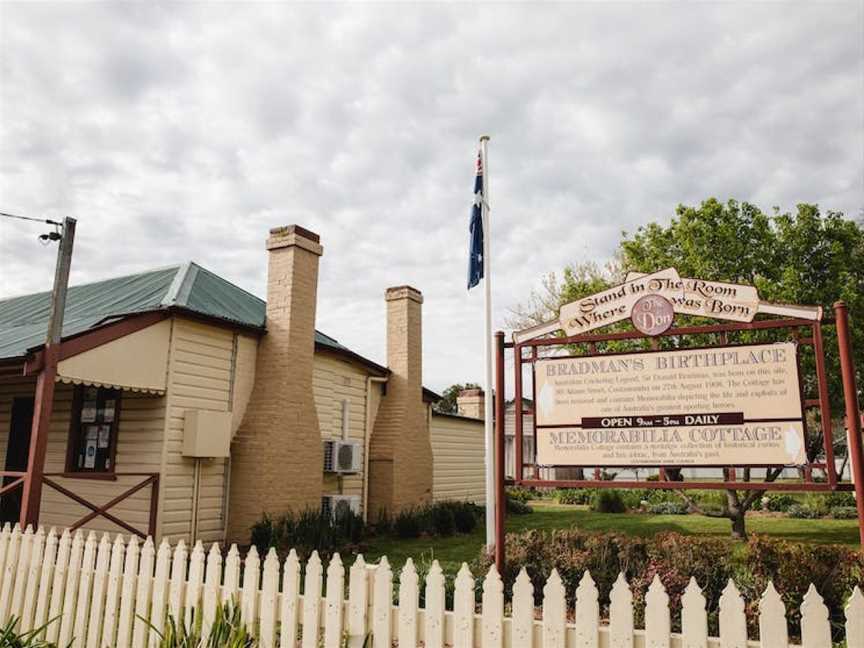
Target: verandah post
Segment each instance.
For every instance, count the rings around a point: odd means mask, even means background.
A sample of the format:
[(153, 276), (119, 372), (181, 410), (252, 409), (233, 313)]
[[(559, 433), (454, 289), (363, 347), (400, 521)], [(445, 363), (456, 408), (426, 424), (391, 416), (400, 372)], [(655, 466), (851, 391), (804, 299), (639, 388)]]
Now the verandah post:
[(63, 219), (62, 234), (59, 245), (52, 292), (50, 316), (43, 355), (43, 365), (37, 379), (34, 411), (27, 468), (23, 485), (20, 521), (22, 528), (29, 524), (36, 528), (40, 512), (42, 485), (48, 432), (53, 406), (54, 389), (62, 332), (63, 321), (76, 224), (76, 219), (68, 217)]
[(835, 317), (845, 404), (846, 421), (849, 437), (849, 448), (851, 468), (854, 483), (859, 526), (859, 533), (860, 545), (864, 548), (864, 452), (862, 452), (861, 425), (855, 370), (849, 328), (847, 307), (843, 301), (839, 301), (834, 304)]

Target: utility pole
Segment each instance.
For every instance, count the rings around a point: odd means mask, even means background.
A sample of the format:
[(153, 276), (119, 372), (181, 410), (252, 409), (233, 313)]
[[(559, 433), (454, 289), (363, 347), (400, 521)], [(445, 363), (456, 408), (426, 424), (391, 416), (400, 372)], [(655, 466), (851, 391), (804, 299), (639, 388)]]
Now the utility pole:
[(35, 529), (38, 524), (40, 510), (44, 467), (50, 421), (52, 415), (54, 391), (62, 332), (64, 314), (76, 224), (76, 219), (66, 216), (63, 221), (55, 269), (55, 274), (51, 297), (51, 309), (43, 356), (42, 368), (37, 377), (33, 418), (26, 476), (24, 480), (20, 522), (23, 529), (28, 523)]

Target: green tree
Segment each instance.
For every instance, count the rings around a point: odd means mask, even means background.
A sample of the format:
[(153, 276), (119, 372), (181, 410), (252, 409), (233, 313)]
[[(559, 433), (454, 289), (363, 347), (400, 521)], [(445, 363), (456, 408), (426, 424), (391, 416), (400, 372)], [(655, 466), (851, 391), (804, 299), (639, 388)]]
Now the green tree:
[[(838, 300), (845, 301), (849, 310), (859, 386), (864, 384), (864, 236), (862, 224), (845, 218), (842, 213), (830, 211), (822, 215), (817, 205), (799, 204), (795, 212), (782, 213), (776, 208), (768, 215), (756, 206), (731, 200), (723, 203), (711, 197), (697, 207), (680, 205), (668, 225), (653, 222), (629, 234), (624, 232), (612, 266), (601, 269), (593, 265), (568, 265), (560, 283), (553, 274), (545, 277), (541, 292), (533, 294), (527, 305), (514, 309), (510, 324), (517, 329), (556, 317), (560, 306), (619, 282), (627, 271), (651, 272), (674, 266), (682, 276), (754, 285), (764, 301), (822, 306), (828, 319), (833, 316), (832, 305)], [(843, 402), (836, 339), (832, 326), (823, 329), (833, 419), (843, 417)], [(733, 536), (745, 536), (744, 515), (762, 495), (763, 491), (729, 491), (721, 515), (731, 520)], [(733, 343), (777, 339), (774, 332), (744, 332), (729, 340)], [(814, 358), (810, 349), (802, 349), (802, 375), (813, 377)], [(814, 435), (808, 448), (812, 460), (824, 445), (820, 435)], [(674, 347), (679, 341), (672, 337), (661, 340), (664, 347)], [(765, 479), (774, 480), (781, 473), (777, 470), (768, 472)], [(805, 385), (805, 391), (815, 389), (812, 377)], [(678, 316), (678, 324), (696, 320)], [(680, 477), (680, 471), (671, 471), (672, 478)]]
[(466, 389), (481, 389), (479, 385), (472, 383), (466, 383), (464, 384), (454, 384), (446, 388), (442, 393), (442, 398), (433, 405), (433, 410), (443, 413), (455, 414), (458, 410), (457, 405), (457, 399), (460, 392)]

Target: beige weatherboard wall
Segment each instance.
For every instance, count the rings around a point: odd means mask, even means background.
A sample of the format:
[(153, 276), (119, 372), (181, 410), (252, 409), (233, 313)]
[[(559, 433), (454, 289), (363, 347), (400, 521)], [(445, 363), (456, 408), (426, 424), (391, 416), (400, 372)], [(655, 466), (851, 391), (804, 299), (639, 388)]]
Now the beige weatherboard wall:
[(431, 415), (430, 434), (433, 458), (433, 501), (452, 500), (466, 501), (482, 504), (485, 500), (484, 458), (485, 454), (483, 419), (461, 415), (444, 414), (433, 411)]
[(793, 342), (671, 351), (544, 359), (535, 364), (537, 403), (538, 457), (539, 464), (578, 465), (800, 465), (806, 462), (802, 409), (796, 346)]

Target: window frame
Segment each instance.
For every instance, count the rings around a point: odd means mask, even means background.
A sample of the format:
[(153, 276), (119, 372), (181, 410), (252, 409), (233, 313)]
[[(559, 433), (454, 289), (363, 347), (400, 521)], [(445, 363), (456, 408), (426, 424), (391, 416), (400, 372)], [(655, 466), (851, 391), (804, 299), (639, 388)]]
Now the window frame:
[[(67, 438), (67, 450), (64, 476), (76, 478), (93, 479), (115, 479), (116, 465), (116, 458), (122, 403), (122, 390), (116, 388), (79, 384), (74, 387), (71, 409), (69, 430)], [(103, 469), (78, 467), (77, 460), (83, 441), (83, 427), (92, 423), (82, 423), (81, 418), (85, 395), (87, 389), (97, 389), (97, 403), (102, 404), (113, 397), (115, 404), (113, 421), (108, 423), (111, 427), (108, 452), (109, 467)], [(105, 421), (97, 421), (91, 424), (100, 425), (105, 425)]]

